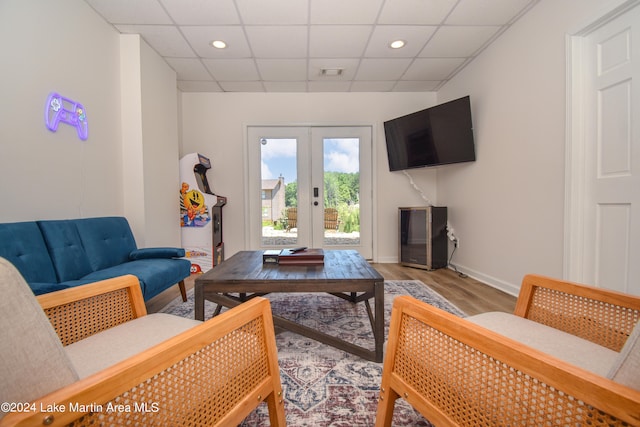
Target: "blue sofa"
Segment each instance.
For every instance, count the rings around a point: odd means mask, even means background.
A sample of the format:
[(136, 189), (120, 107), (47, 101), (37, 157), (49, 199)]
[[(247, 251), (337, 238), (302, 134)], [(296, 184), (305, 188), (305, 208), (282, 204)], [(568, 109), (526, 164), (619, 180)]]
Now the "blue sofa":
[(51, 220), (10, 223), (0, 223), (0, 255), (14, 264), (37, 295), (127, 274), (132, 274), (138, 277), (145, 302), (177, 283), (179, 284), (183, 300), (187, 298), (183, 280), (190, 275), (190, 261), (182, 258), (186, 252), (181, 248), (137, 248), (131, 229), (126, 219), (122, 217), (98, 217), (93, 218), (62, 220)]

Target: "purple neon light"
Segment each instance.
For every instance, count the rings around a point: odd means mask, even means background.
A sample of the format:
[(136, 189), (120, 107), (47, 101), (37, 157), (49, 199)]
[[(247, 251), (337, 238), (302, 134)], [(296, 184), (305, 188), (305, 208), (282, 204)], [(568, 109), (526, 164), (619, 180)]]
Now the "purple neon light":
[(66, 123), (76, 128), (78, 136), (82, 141), (88, 139), (88, 126), (86, 112), (83, 105), (70, 99), (63, 97), (56, 92), (49, 94), (45, 109), (45, 124), (50, 131), (56, 132), (60, 123)]

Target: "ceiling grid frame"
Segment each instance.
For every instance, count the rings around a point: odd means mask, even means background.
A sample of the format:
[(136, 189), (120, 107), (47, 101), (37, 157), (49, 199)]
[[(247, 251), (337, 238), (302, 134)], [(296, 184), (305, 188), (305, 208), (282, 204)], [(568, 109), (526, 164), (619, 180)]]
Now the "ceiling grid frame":
[[(184, 92), (417, 92), (436, 91), (457, 74), (536, 4), (538, 0), (224, 0), (84, 0), (108, 23), (122, 34), (138, 34), (176, 71), (178, 88)], [(405, 48), (393, 49), (388, 45), (397, 38), (406, 41)], [(222, 40), (228, 45), (224, 50), (210, 46), (213, 40)], [(322, 73), (322, 69), (342, 69), (335, 75)], [(284, 47), (272, 41), (281, 40)]]

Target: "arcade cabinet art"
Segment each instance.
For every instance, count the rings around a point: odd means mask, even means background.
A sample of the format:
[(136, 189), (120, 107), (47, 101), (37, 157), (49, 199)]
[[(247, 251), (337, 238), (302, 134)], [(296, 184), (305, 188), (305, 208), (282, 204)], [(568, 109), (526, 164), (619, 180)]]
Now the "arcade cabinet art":
[(206, 173), (211, 167), (211, 163), (208, 158), (198, 153), (191, 153), (184, 156), (180, 161), (180, 177), (181, 181), (180, 194), (180, 220), (182, 245), (186, 252), (186, 256), (191, 262), (191, 274), (203, 273), (221, 263), (224, 258), (224, 244), (222, 238), (222, 208), (227, 202), (227, 198), (213, 193), (207, 179)]

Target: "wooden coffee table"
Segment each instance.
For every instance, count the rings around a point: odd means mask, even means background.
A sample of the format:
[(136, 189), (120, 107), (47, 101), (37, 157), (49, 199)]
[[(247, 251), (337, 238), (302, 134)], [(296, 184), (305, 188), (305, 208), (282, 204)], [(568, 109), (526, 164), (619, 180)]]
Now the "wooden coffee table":
[[(286, 293), (296, 293), (317, 292), (328, 293), (355, 303), (364, 301), (372, 328), (375, 342), (375, 350), (371, 350), (281, 317), (274, 315), (274, 326), (300, 334), (375, 362), (383, 362), (384, 326), (384, 279), (356, 250), (325, 250), (324, 265), (312, 266), (297, 266), (263, 265), (262, 260), (263, 251), (242, 251), (237, 253), (195, 280), (195, 319), (204, 321), (204, 301), (208, 300), (218, 304), (217, 314), (221, 306), (233, 307), (251, 298), (277, 292)], [(375, 309), (372, 311), (369, 301), (373, 297)]]

